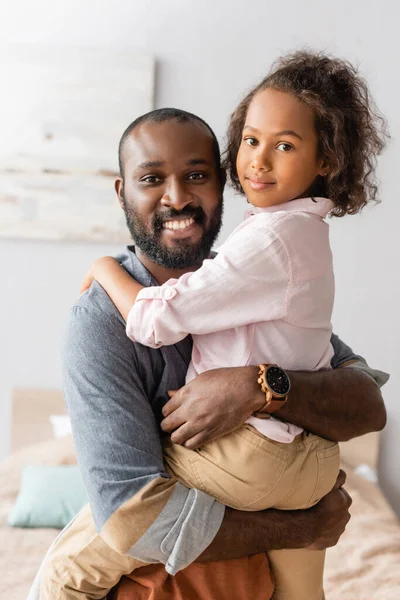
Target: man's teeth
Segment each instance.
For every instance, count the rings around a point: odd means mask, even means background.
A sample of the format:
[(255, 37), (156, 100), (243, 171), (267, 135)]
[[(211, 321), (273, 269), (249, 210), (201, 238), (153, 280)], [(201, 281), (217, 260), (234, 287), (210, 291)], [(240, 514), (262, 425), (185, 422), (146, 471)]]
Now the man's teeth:
[(192, 218), (187, 218), (189, 219), (176, 220), (172, 220), (164, 222), (163, 227), (169, 229), (177, 230), (184, 229), (194, 223), (194, 219)]

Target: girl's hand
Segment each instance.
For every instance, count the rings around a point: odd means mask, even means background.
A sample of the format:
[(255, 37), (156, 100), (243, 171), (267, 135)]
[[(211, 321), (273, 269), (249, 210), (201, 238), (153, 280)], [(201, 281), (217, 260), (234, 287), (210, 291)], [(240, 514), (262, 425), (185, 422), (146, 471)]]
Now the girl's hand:
[(114, 258), (110, 256), (106, 256), (96, 260), (92, 265), (82, 281), (80, 289), (81, 294), (90, 288), (94, 280), (99, 278), (98, 276), (112, 265), (112, 266), (119, 265), (118, 261)]
[(143, 286), (134, 279), (115, 258), (108, 256), (96, 260), (91, 267), (85, 277), (81, 285), (81, 293), (90, 288), (94, 279), (98, 282), (108, 296), (115, 305), (125, 322), (127, 321), (128, 315), (132, 307), (136, 303), (136, 298)]

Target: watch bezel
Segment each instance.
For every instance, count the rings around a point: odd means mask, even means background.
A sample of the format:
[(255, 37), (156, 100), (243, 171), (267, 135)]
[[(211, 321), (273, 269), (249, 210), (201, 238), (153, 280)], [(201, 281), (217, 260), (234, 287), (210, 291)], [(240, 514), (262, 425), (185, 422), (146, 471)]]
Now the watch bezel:
[[(263, 374), (264, 376), (264, 381), (267, 387), (270, 391), (274, 398), (280, 399), (285, 399), (289, 393), (291, 388), (291, 384), (290, 379), (285, 370), (275, 364), (267, 365)], [(282, 372), (286, 379), (288, 387), (286, 392), (282, 393), (276, 392), (268, 381), (268, 373), (272, 368), (276, 369)]]

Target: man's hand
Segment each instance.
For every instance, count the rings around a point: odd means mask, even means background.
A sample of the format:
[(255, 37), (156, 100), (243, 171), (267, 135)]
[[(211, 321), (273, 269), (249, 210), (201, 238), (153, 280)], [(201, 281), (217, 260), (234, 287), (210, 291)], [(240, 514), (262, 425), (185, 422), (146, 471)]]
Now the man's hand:
[(191, 449), (195, 449), (236, 429), (242, 425), (253, 412), (261, 408), (265, 402), (265, 397), (257, 383), (257, 367), (239, 367), (237, 368), (225, 368), (210, 370), (203, 373), (179, 390), (169, 392), (171, 399), (163, 408), (164, 419), (161, 424), (162, 429), (169, 432), (173, 431), (171, 437), (172, 441), (178, 444), (182, 444)]
[(345, 484), (346, 476), (342, 469), (339, 473), (336, 483), (332, 491), (320, 500), (320, 502), (308, 510), (302, 511), (303, 515), (308, 523), (304, 529), (304, 547), (314, 550), (322, 550), (336, 545), (346, 526), (350, 519), (349, 509), (353, 500), (342, 486)]

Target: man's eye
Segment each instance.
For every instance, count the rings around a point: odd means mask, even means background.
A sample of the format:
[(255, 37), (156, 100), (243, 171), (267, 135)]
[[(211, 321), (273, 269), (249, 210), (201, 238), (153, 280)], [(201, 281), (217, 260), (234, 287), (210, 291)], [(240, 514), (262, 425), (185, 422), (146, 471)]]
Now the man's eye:
[(252, 146), (256, 146), (258, 142), (257, 141), (255, 138), (251, 137), (246, 137), (245, 139), (244, 137), (244, 142), (248, 145)]
[(286, 143), (280, 143), (277, 147), (278, 150), (283, 152), (287, 152), (293, 149), (293, 148), (290, 144)]
[(160, 182), (160, 178), (154, 175), (149, 175), (151, 176), (146, 176), (141, 179), (140, 181), (147, 183), (152, 184)]
[(205, 174), (200, 172), (194, 172), (196, 173), (191, 173), (188, 177), (189, 180), (197, 180), (195, 181), (201, 180), (205, 178)]

